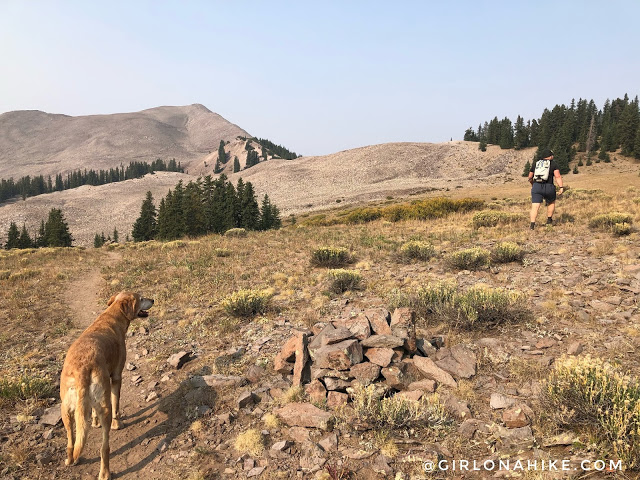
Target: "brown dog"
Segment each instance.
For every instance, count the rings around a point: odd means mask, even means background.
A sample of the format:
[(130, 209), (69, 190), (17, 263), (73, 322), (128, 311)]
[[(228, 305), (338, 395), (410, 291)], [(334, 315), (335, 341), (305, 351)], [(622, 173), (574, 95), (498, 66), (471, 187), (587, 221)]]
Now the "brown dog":
[[(126, 360), (125, 336), (131, 321), (137, 317), (144, 317), (148, 315), (147, 311), (155, 301), (141, 297), (138, 293), (121, 292), (108, 300), (108, 307), (81, 335), (70, 347), (65, 360), (60, 380), (61, 412), (68, 439), (66, 465), (75, 465), (78, 461), (85, 443), (89, 422), (89, 415), (94, 412), (94, 422), (102, 426), (103, 440), (101, 451), (101, 464), (98, 480), (107, 480), (111, 478), (109, 467), (109, 430), (122, 428), (119, 411), (119, 403), (122, 371)], [(75, 444), (73, 437), (74, 422), (76, 431)]]

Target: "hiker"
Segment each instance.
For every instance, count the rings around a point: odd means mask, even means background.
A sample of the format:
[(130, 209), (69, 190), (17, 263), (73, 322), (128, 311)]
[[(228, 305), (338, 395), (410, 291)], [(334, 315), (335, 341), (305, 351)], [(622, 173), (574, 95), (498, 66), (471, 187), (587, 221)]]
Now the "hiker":
[(549, 148), (542, 150), (540, 160), (532, 164), (528, 177), (529, 182), (532, 184), (531, 194), (532, 202), (530, 217), (530, 229), (534, 229), (537, 216), (543, 200), (546, 200), (547, 210), (547, 225), (552, 225), (552, 217), (555, 209), (556, 191), (554, 183), (554, 178), (556, 178), (560, 189), (558, 195), (559, 197), (564, 191), (562, 178), (556, 162), (553, 159), (554, 154)]

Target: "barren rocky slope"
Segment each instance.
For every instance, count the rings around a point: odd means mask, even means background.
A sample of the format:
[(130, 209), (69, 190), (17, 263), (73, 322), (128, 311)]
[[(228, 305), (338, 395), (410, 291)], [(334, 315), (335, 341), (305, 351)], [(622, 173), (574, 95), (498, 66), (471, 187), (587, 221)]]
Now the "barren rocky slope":
[(0, 178), (19, 177), (26, 175), (53, 175), (77, 169), (107, 169), (134, 161), (152, 161), (158, 158), (168, 159), (175, 158), (188, 168), (191, 161), (201, 158), (217, 150), (220, 140), (232, 140), (239, 136), (250, 136), (247, 132), (199, 104), (185, 106), (163, 106), (138, 112), (74, 117), (37, 111), (17, 111), (0, 114)]
[[(474, 142), (449, 142), (441, 144), (413, 143), (398, 143), (369, 146), (318, 157), (305, 157), (294, 160), (270, 160), (229, 176), (235, 184), (240, 177), (253, 183), (260, 198), (266, 192), (281, 210), (283, 217), (290, 214), (336, 206), (338, 201), (343, 205), (427, 192), (433, 190), (435, 194), (448, 194), (473, 187), (505, 184), (518, 177), (524, 164), (533, 154), (533, 150), (505, 151), (493, 146), (481, 153)], [(78, 245), (90, 245), (96, 232), (112, 231), (115, 226), (123, 235), (131, 230), (146, 191), (152, 191), (157, 204), (170, 188), (181, 179), (185, 182), (197, 179), (195, 175), (160, 172), (140, 179), (94, 187), (89, 186), (20, 200), (0, 206), (0, 236), (6, 232), (10, 222), (25, 223), (33, 233), (50, 208), (61, 208), (69, 221), (70, 229)], [(231, 152), (243, 150), (235, 142), (231, 142)], [(205, 171), (203, 162), (199, 161), (193, 170)], [(212, 159), (207, 165), (210, 174), (216, 161)]]

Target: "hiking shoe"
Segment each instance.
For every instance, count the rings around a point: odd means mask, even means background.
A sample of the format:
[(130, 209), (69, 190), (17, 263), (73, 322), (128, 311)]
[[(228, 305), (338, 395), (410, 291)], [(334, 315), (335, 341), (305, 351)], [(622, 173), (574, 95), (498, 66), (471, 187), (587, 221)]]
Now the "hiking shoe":
[(535, 226), (535, 222), (531, 222), (530, 226), (530, 230), (534, 230)]
[(546, 223), (546, 225), (552, 225), (553, 221), (552, 223), (552, 217), (548, 217)]

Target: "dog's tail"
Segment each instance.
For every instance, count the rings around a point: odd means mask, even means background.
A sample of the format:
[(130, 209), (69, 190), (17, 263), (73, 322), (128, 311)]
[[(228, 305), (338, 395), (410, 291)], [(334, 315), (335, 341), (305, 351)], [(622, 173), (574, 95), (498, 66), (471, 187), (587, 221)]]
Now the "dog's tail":
[(91, 376), (89, 371), (84, 371), (79, 376), (76, 391), (77, 396), (76, 400), (75, 417), (74, 416), (76, 431), (73, 455), (73, 464), (77, 463), (84, 447), (90, 423), (91, 408), (90, 387)]

